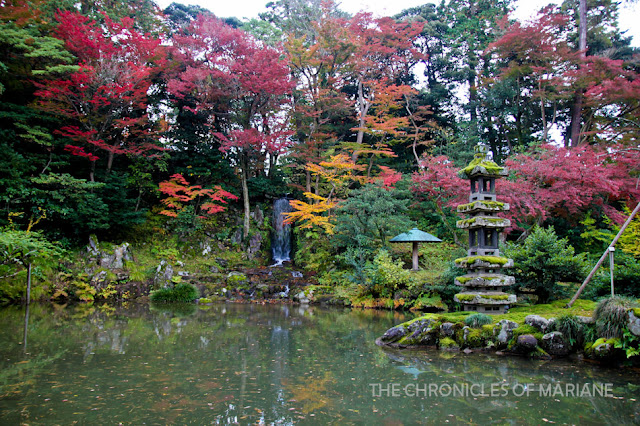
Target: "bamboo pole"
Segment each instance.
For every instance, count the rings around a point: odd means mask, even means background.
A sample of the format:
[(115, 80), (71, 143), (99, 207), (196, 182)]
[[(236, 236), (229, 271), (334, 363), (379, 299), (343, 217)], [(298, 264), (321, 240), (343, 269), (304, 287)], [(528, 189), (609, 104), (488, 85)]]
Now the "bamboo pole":
[(28, 265), (28, 266), (27, 288), (26, 303), (28, 306), (30, 303), (31, 284), (32, 278), (32, 264), (31, 261)]
[(570, 308), (575, 302), (586, 286), (594, 276), (596, 271), (602, 264), (607, 257), (610, 251), (610, 249), (615, 247), (615, 245), (622, 234), (631, 222), (634, 217), (640, 210), (640, 204), (639, 202), (629, 217), (623, 225), (618, 233), (610, 244), (607, 248), (602, 256), (591, 271), (574, 296), (565, 308)]

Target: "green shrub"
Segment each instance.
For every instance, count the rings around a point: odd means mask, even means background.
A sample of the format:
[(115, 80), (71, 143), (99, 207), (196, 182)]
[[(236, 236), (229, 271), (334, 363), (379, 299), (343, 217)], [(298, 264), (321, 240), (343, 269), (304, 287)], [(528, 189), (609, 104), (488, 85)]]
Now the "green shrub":
[[(614, 288), (617, 295), (640, 298), (640, 260), (639, 260), (617, 249), (615, 253)], [(608, 296), (611, 290), (611, 280), (608, 266), (602, 268), (589, 285), (585, 292), (583, 297), (593, 300)]]
[(181, 283), (172, 288), (165, 288), (157, 290), (151, 293), (150, 299), (155, 302), (191, 302), (198, 297), (198, 291), (193, 285), (186, 283)]
[(522, 245), (509, 245), (505, 254), (514, 260), (515, 266), (514, 274), (516, 283), (523, 288), (533, 289), (538, 299), (538, 303), (544, 303), (563, 296), (564, 290), (557, 282), (562, 281), (574, 282), (581, 280), (584, 276), (585, 270), (584, 255), (575, 255), (574, 248), (568, 244), (567, 238), (559, 239), (553, 228), (545, 228), (536, 227), (530, 236), (526, 239)]
[(440, 295), (441, 300), (449, 307), (449, 310), (454, 310), (455, 307), (460, 305), (452, 298), (461, 291), (461, 287), (454, 284), (455, 278), (465, 274), (465, 270), (456, 266), (454, 262), (449, 262), (448, 266), (438, 280), (436, 284), (430, 287), (430, 289)]
[(490, 316), (482, 313), (478, 313), (468, 316), (464, 321), (466, 325), (475, 328), (480, 328), (484, 325), (491, 324), (493, 320)]
[(638, 306), (637, 300), (623, 296), (614, 296), (601, 300), (597, 305), (593, 315), (595, 322), (598, 337), (613, 338), (619, 338), (623, 337), (629, 319), (627, 311)]

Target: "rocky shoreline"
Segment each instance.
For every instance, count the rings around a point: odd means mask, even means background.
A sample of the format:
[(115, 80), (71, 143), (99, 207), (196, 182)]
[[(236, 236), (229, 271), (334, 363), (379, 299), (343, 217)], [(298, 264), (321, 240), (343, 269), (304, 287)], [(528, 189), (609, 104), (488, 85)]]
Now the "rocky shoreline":
[[(606, 362), (624, 361), (628, 358), (620, 338), (599, 337), (591, 341), (576, 341), (574, 337), (565, 335), (556, 329), (556, 318), (548, 318), (538, 315), (526, 315), (523, 324), (503, 318), (497, 322), (474, 327), (466, 325), (464, 321), (451, 322), (447, 320), (446, 315), (431, 314), (391, 327), (375, 341), (378, 346), (400, 349), (414, 348), (435, 348), (446, 351), (461, 351), (468, 353), (479, 351), (547, 359), (565, 358), (571, 354), (578, 354), (586, 358)], [(628, 338), (634, 339), (640, 336), (640, 319), (636, 308), (627, 311), (629, 319), (627, 328), (631, 334)], [(574, 316), (586, 327), (593, 326), (594, 318), (586, 316)]]

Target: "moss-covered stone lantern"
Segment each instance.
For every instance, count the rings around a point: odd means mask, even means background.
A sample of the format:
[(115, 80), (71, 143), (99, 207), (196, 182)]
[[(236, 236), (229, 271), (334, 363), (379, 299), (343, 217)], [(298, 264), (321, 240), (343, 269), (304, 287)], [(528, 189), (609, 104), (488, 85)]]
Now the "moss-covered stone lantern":
[(503, 288), (514, 284), (514, 277), (502, 274), (502, 269), (512, 267), (514, 261), (501, 256), (498, 247), (499, 233), (510, 224), (510, 220), (498, 217), (497, 213), (509, 210), (509, 205), (496, 200), (495, 180), (507, 175), (507, 171), (488, 158), (488, 147), (478, 144), (474, 158), (468, 166), (457, 173), (461, 178), (470, 180), (470, 192), (469, 203), (457, 206), (457, 212), (469, 214), (470, 218), (457, 221), (457, 227), (469, 231), (469, 244), (468, 255), (455, 261), (456, 265), (470, 271), (466, 275), (456, 278), (455, 284), (464, 287), (463, 291), (454, 296), (454, 300), (462, 304), (465, 311), (475, 311), (490, 314), (498, 314), (505, 313), (511, 304), (516, 303), (516, 296), (503, 292)]
[(415, 271), (419, 270), (419, 263), (418, 258), (419, 254), (418, 249), (418, 243), (423, 242), (427, 242), (431, 243), (436, 242), (443, 242), (440, 239), (426, 232), (420, 230), (414, 227), (413, 229), (405, 233), (396, 236), (389, 241), (395, 243), (406, 243), (411, 242), (413, 246), (412, 247), (412, 270)]

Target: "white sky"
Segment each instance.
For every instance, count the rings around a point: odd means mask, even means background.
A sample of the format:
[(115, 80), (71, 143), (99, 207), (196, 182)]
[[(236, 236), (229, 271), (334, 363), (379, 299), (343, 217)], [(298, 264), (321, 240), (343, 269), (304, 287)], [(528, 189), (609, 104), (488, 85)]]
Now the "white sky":
[[(208, 0), (175, 0), (179, 3), (199, 5), (213, 12), (216, 16), (223, 17), (252, 18), (257, 17), (259, 13), (266, 11), (265, 5), (270, 0), (238, 0), (234, 1)], [(439, 3), (439, 0), (339, 0), (341, 10), (354, 14), (361, 10), (371, 12), (379, 16), (390, 16), (398, 13), (405, 9), (429, 3)], [(640, 26), (638, 22), (640, 18), (640, 2), (636, 1), (633, 5), (627, 0), (620, 8), (620, 24), (621, 30), (628, 30), (627, 35), (633, 36), (632, 46), (640, 46)], [(544, 6), (552, 2), (559, 3), (559, 0), (518, 0), (515, 16), (519, 19), (527, 19)], [(173, 0), (157, 0), (161, 8), (166, 8)]]

